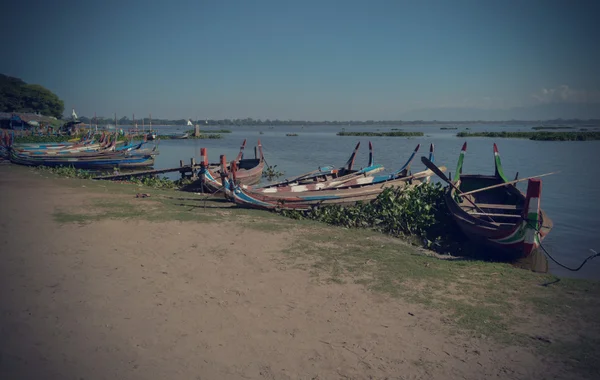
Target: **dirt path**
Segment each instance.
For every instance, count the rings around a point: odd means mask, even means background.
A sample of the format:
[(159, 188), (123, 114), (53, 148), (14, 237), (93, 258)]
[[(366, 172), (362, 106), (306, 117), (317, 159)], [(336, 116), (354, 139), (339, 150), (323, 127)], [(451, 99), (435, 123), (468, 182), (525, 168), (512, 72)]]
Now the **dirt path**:
[(43, 179), (27, 171), (0, 167), (0, 204), (2, 211), (0, 242), (2, 264), (0, 270), (0, 379), (301, 379), (479, 379), (488, 378), (527, 379), (569, 377), (566, 373), (521, 347), (502, 347), (485, 340), (448, 334), (441, 314), (372, 292), (357, 284), (325, 284), (315, 281), (310, 272), (290, 266), (283, 252), (295, 238), (295, 232), (250, 231), (235, 223), (151, 222), (140, 220), (105, 220), (85, 225), (56, 223), (53, 215), (58, 208), (83, 205), (90, 194)]

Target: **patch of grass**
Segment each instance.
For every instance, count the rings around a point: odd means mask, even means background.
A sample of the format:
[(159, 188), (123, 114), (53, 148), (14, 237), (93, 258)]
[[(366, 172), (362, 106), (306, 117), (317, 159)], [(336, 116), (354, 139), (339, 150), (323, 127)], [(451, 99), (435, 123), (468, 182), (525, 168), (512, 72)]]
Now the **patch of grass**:
[[(204, 130), (204, 132), (209, 133), (215, 134), (226, 133), (230, 133), (233, 131), (226, 129), (219, 129), (217, 130)], [(189, 135), (193, 135), (195, 132), (196, 131), (192, 129), (185, 132), (189, 134)]]
[(535, 126), (531, 128), (534, 130), (549, 130), (566, 129), (573, 129), (576, 127), (570, 126)]
[[(600, 325), (593, 322), (600, 312), (600, 284), (596, 282), (564, 279), (551, 285), (542, 286), (556, 279), (553, 275), (533, 273), (507, 264), (457, 258), (440, 258), (426, 255), (407, 244), (369, 230), (348, 230), (321, 225), (317, 228), (310, 228), (299, 238), (295, 240), (286, 252), (291, 261), (304, 262), (311, 258), (313, 274), (322, 282), (340, 282), (349, 281), (359, 283), (374, 291), (380, 292), (437, 310), (446, 316), (451, 331), (480, 337), (484, 336), (502, 344), (520, 345), (538, 348), (540, 343), (534, 337), (549, 335), (557, 347), (572, 347), (572, 335), (558, 332), (567, 326), (575, 331), (586, 331), (587, 344), (595, 344), (600, 337)], [(592, 360), (593, 355), (582, 350), (575, 350), (562, 358), (555, 352), (549, 352), (553, 359), (570, 363), (584, 363), (595, 371), (600, 370), (600, 360)], [(547, 325), (534, 323), (539, 318), (548, 319)]]
[(55, 221), (62, 224), (73, 223), (77, 223), (81, 224), (90, 222), (92, 221), (89, 215), (56, 211), (53, 215)]
[(185, 198), (181, 197), (173, 197), (173, 193), (167, 196), (156, 191), (150, 198), (117, 197), (113, 194), (111, 199), (92, 199), (87, 202), (89, 207), (67, 210), (57, 210), (54, 214), (54, 219), (60, 223), (88, 223), (108, 219), (141, 219), (153, 222), (178, 221), (213, 222), (219, 221), (223, 218), (215, 212), (213, 207), (204, 208), (200, 199), (192, 197)]
[(482, 137), (505, 138), (526, 138), (531, 140), (544, 141), (581, 141), (600, 140), (600, 132), (548, 132), (544, 131), (528, 132), (509, 132), (504, 131), (500, 132), (478, 132), (474, 133), (466, 132), (459, 132), (456, 137)]
[(369, 136), (378, 137), (419, 137), (425, 134), (422, 132), (405, 132), (401, 131), (385, 132), (347, 132), (343, 131), (336, 134), (339, 136), (361, 136), (365, 137)]

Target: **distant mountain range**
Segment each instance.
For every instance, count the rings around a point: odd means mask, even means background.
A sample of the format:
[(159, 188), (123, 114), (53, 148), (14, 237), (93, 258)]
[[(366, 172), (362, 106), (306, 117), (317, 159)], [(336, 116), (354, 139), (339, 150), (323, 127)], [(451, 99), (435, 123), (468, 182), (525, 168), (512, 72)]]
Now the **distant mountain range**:
[(600, 103), (548, 103), (527, 107), (520, 107), (505, 109), (456, 108), (428, 108), (412, 110), (403, 113), (399, 116), (403, 120), (471, 120), (494, 121), (517, 120), (549, 120), (562, 118), (563, 119), (600, 119)]

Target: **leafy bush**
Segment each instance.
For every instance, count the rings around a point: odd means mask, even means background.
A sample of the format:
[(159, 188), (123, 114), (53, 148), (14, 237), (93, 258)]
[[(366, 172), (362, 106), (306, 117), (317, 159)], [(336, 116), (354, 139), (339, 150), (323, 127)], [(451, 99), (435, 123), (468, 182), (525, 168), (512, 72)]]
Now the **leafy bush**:
[(266, 178), (270, 181), (274, 179), (278, 178), (284, 175), (284, 173), (279, 171), (276, 169), (277, 165), (273, 165), (275, 166), (266, 166), (262, 174), (262, 176)]
[(371, 228), (393, 236), (415, 237), (422, 241), (428, 248), (444, 251), (454, 251), (458, 249), (456, 243), (462, 241), (463, 237), (448, 211), (444, 201), (444, 187), (439, 183), (432, 184), (426, 183), (409, 189), (397, 188), (386, 188), (374, 201), (367, 203), (359, 203), (353, 206), (344, 207), (335, 205), (322, 206), (308, 211), (282, 210), (282, 214), (295, 219), (310, 219), (350, 228)]
[(38, 166), (37, 169), (42, 171), (46, 171), (60, 176), (71, 178), (76, 178), (89, 179), (101, 174), (97, 173), (91, 172), (81, 169), (77, 169), (72, 166), (62, 166), (52, 167), (42, 166)]
[(147, 176), (145, 177), (133, 177), (128, 179), (128, 182), (149, 187), (160, 189), (172, 189), (179, 188), (175, 182), (168, 179), (154, 176)]

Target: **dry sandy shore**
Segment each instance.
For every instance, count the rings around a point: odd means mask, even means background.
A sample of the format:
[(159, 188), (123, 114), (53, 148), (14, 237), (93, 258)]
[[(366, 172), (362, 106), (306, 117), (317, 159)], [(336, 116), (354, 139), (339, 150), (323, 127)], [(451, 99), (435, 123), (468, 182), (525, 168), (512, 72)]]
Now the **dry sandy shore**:
[(498, 343), (478, 336), (451, 333), (440, 311), (375, 292), (360, 284), (317, 281), (311, 271), (291, 265), (284, 252), (299, 235), (294, 230), (272, 231), (249, 230), (238, 222), (152, 222), (134, 219), (97, 221), (85, 224), (57, 222), (56, 210), (89, 207), (90, 192), (36, 175), (31, 170), (4, 166), (0, 166), (0, 202), (2, 213), (0, 232), (0, 379), (404, 379), (535, 379), (578, 378), (573, 372), (529, 347)]

